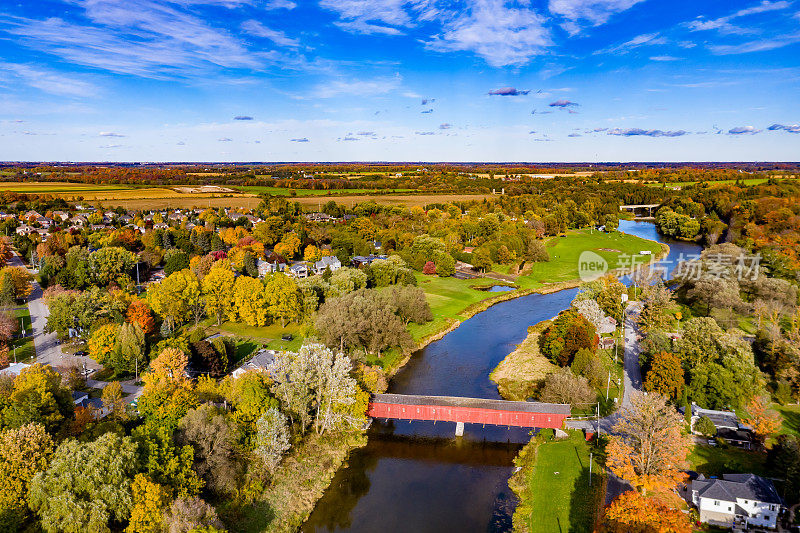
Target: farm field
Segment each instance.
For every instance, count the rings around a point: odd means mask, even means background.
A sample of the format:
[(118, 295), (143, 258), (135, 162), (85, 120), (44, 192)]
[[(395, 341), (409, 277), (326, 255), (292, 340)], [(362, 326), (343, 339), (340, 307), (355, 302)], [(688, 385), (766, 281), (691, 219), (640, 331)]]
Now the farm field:
[[(652, 187), (681, 187), (698, 184), (699, 183), (707, 183), (711, 186), (715, 186), (727, 184), (735, 184), (737, 180), (719, 180), (715, 181), (696, 182), (698, 181), (680, 182), (654, 183), (646, 183), (645, 185)], [(767, 182), (768, 178), (746, 178), (744, 179), (738, 180), (748, 186), (761, 184)]]
[(337, 189), (327, 190), (305, 189), (293, 189), (277, 187), (259, 186), (241, 186), (235, 188), (246, 193), (257, 194), (268, 193), (274, 195), (287, 196), (291, 196), (294, 191), (298, 197), (311, 196), (334, 196), (372, 193), (373, 194), (393, 194), (413, 192), (413, 189), (387, 189), (383, 190), (371, 189)]

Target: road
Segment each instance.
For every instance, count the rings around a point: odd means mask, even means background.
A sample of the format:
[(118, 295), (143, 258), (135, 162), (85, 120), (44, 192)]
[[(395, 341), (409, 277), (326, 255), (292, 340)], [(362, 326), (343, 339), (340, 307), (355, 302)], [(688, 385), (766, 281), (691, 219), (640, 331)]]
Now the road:
[[(629, 407), (631, 403), (631, 397), (634, 391), (641, 390), (643, 385), (641, 369), (639, 362), (640, 349), (639, 338), (640, 333), (637, 322), (638, 316), (641, 310), (641, 304), (637, 302), (630, 302), (625, 310), (624, 327), (624, 355), (623, 396), (621, 408)], [(596, 432), (611, 433), (616, 422), (619, 417), (619, 410), (598, 420), (581, 420), (567, 421), (567, 427), (574, 429), (590, 430)], [(632, 489), (630, 484), (609, 472), (605, 504), (609, 504), (622, 493)]]

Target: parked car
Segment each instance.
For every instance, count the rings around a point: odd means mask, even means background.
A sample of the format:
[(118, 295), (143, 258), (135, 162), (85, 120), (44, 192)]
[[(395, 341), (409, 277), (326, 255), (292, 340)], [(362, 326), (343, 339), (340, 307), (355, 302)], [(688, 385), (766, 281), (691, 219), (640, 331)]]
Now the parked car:
[(293, 339), (293, 335), (289, 334), (285, 334), (281, 337), (283, 341), (292, 341)]
[(708, 444), (713, 447), (717, 446), (717, 443), (715, 439), (708, 439)]
[(74, 353), (74, 355), (80, 357), (84, 357), (88, 355), (88, 352), (84, 350), (79, 350)]

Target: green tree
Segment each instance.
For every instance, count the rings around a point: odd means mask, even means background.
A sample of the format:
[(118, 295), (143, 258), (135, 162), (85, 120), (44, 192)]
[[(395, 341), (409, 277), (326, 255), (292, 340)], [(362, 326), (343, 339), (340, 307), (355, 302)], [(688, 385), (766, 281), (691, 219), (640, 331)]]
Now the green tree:
[(712, 420), (706, 416), (703, 416), (699, 418), (694, 427), (694, 430), (707, 437), (711, 437), (716, 435), (717, 431), (715, 426)]
[(127, 274), (131, 271), (137, 260), (136, 255), (131, 252), (120, 247), (104, 247), (89, 254), (88, 259), (88, 264), (89, 270), (92, 274), (92, 278), (95, 283), (100, 286), (107, 286), (110, 282), (118, 280), (121, 275)]
[(191, 446), (194, 452), (194, 469), (205, 482), (206, 487), (218, 494), (232, 494), (236, 489), (238, 479), (243, 471), (241, 462), (237, 460), (237, 429), (231, 421), (214, 407), (204, 405), (190, 411), (179, 423), (177, 437), (178, 443)]
[(73, 405), (70, 393), (61, 383), (61, 375), (50, 366), (37, 363), (23, 370), (13, 381), (13, 387), (6, 406), (3, 409), (2, 416), (4, 425), (13, 428), (18, 428), (33, 423), (40, 424), (44, 426), (50, 434), (56, 434), (65, 422), (74, 416)]
[(236, 278), (235, 274), (229, 269), (220, 267), (212, 268), (202, 281), (202, 286), (205, 302), (207, 315), (216, 317), (218, 326), (221, 322), (223, 317), (228, 316), (235, 313), (234, 304), (235, 295), (234, 290)]
[(95, 442), (81, 443), (71, 439), (65, 441), (57, 448), (49, 467), (35, 476), (31, 482), (29, 502), (31, 507), (39, 516), (42, 528), (49, 533), (109, 532), (109, 522), (122, 522), (129, 517), (132, 505), (131, 490), (131, 480), (137, 468), (136, 446), (129, 437), (122, 437), (112, 432), (103, 434)]
[(147, 293), (147, 300), (153, 310), (164, 319), (170, 332), (174, 331), (176, 326), (184, 325), (190, 317), (194, 317), (196, 323), (198, 323), (204, 308), (204, 302), (200, 288), (200, 284), (195, 274), (189, 269), (173, 273), (159, 283), (149, 285)]
[(114, 353), (112, 357), (113, 361), (112, 365), (117, 373), (124, 371), (138, 373), (142, 371), (146, 363), (145, 354), (145, 337), (144, 332), (138, 324), (134, 323), (123, 323), (119, 328), (114, 349)]

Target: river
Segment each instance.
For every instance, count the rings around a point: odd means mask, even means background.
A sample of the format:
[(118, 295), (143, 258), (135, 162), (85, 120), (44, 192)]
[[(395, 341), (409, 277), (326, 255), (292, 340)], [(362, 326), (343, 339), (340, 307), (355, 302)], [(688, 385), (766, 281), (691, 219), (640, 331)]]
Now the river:
[[(474, 532), (510, 531), (515, 498), (506, 484), (513, 471), (513, 459), (530, 437), (529, 431), (521, 428), (466, 426), (463, 439), (454, 439), (454, 423), (392, 421), (387, 422), (375, 420), (368, 433), (368, 445), (351, 453), (348, 466), (340, 470), (302, 528), (304, 532)], [(490, 371), (526, 337), (529, 326), (550, 318), (569, 307), (578, 289), (568, 289), (550, 294), (533, 294), (499, 303), (463, 322), (460, 327), (415, 353), (389, 384), (389, 392), (491, 398), (500, 398), (495, 385), (489, 378)], [(651, 222), (620, 221), (620, 231), (670, 244), (670, 253), (661, 264), (669, 274), (680, 256), (699, 253), (700, 247), (694, 244), (668, 240), (659, 235)]]

